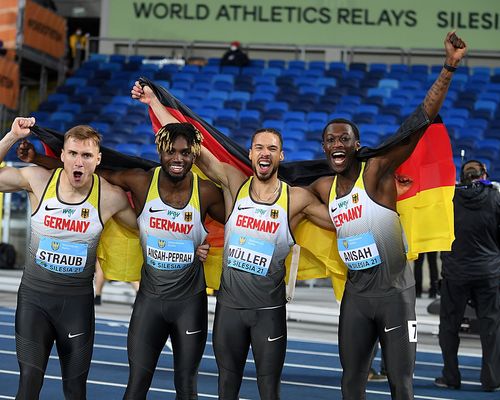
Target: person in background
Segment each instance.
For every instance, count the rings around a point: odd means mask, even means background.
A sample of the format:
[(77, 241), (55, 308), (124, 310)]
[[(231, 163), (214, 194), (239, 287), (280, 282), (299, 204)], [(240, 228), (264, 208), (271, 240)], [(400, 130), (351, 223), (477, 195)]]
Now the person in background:
[(233, 41), (230, 45), (229, 49), (225, 53), (221, 59), (220, 64), (222, 66), (234, 66), (241, 67), (248, 66), (250, 63), (249, 57), (241, 50), (240, 43), (239, 41)]
[(71, 61), (71, 68), (74, 70), (78, 69), (80, 65), (84, 59), (87, 40), (88, 35), (84, 35), (81, 28), (77, 28), (73, 34), (69, 38), (69, 42)]
[(439, 340), (444, 362), (441, 376), (434, 380), (437, 387), (459, 389), (461, 386), (461, 376), (458, 365), (459, 331), (468, 300), (472, 300), (475, 304), (483, 353), (480, 380), (484, 391), (500, 391), (500, 239), (500, 192), (489, 182), (485, 164), (476, 160), (471, 160), (462, 165), (460, 181), (455, 190), (454, 207), (455, 240), (450, 251), (441, 253), (442, 270)]
[(429, 266), (430, 278), (430, 286), (428, 294), (429, 298), (436, 298), (438, 291), (438, 277), (437, 256), (437, 252), (429, 252), (427, 253), (421, 253), (417, 259), (414, 263), (414, 273), (416, 285), (416, 295), (419, 299), (422, 295), (422, 289), (423, 273), (422, 268), (424, 261), (426, 255)]

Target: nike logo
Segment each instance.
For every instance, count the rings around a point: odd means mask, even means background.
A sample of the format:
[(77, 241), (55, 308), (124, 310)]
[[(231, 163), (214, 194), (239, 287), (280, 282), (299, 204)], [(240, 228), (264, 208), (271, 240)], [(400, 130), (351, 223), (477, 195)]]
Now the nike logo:
[(150, 206), (149, 212), (151, 213), (155, 213), (164, 211), (168, 211), (165, 209), (154, 209), (151, 207)]
[(333, 213), (337, 210), (337, 206), (336, 208), (331, 208), (331, 213)]
[(268, 342), (272, 342), (280, 339), (284, 337), (284, 335), (282, 335), (274, 338), (268, 337), (267, 340)]
[(196, 334), (202, 332), (202, 330), (192, 331), (186, 330), (186, 335), (191, 335)]
[(45, 209), (47, 211), (58, 210), (61, 208), (59, 207), (50, 207), (47, 205), (46, 204)]
[(70, 339), (80, 336), (84, 334), (84, 332), (76, 334), (74, 334), (74, 335), (70, 333), (68, 333), (68, 338)]
[(384, 332), (386, 333), (399, 328), (402, 326), (397, 326), (390, 328), (384, 327)]
[(240, 205), (238, 205), (238, 210), (241, 210), (252, 209), (255, 207), (251, 206), (243, 207)]

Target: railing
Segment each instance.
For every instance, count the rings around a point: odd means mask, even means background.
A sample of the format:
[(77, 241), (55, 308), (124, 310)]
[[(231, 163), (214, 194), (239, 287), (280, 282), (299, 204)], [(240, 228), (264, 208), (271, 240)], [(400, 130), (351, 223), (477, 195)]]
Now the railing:
[[(397, 62), (410, 65), (417, 63), (431, 64), (442, 62), (444, 55), (444, 49), (436, 49), (380, 47), (311, 46), (304, 45), (252, 43), (243, 45), (243, 50), (247, 52), (251, 58), (261, 58), (265, 59), (278, 58), (289, 60), (320, 60), (328, 62), (334, 61), (355, 62)], [(168, 58), (181, 58), (186, 59), (215, 57), (223, 54), (229, 44), (222, 42), (194, 41), (134, 40), (123, 38), (90, 37), (87, 43), (86, 57), (92, 52), (98, 52), (106, 54), (161, 56)], [(493, 67), (500, 67), (500, 52), (470, 50), (464, 60), (464, 65), (487, 65)]]

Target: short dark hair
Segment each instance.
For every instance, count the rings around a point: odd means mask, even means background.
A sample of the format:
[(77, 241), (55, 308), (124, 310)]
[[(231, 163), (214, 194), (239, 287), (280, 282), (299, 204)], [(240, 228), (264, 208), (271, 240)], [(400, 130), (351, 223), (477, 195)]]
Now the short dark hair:
[(203, 137), (200, 131), (190, 123), (170, 123), (165, 125), (157, 131), (155, 142), (157, 146), (158, 153), (170, 150), (172, 147), (174, 142), (179, 136), (185, 138), (191, 149), (191, 152), (197, 157), (201, 151), (201, 144)]
[(283, 140), (282, 135), (277, 129), (271, 128), (259, 128), (261, 129), (257, 129), (253, 134), (251, 138), (251, 147), (253, 144), (254, 140), (257, 134), (258, 135), (260, 133), (268, 132), (273, 134), (278, 137), (280, 143), (280, 147), (282, 150), (283, 146)]
[(355, 136), (355, 139), (359, 141), (360, 139), (360, 133), (359, 129), (355, 123), (347, 119), (343, 118), (337, 118), (333, 119), (328, 122), (323, 130), (322, 134), (322, 138), (324, 138), (324, 136), (328, 127), (332, 124), (336, 123), (341, 124), (345, 124), (350, 125), (352, 129)]
[[(482, 177), (480, 176), (486, 175), (488, 178), (488, 174), (487, 169), (485, 164), (480, 161), (473, 159), (471, 159), (462, 164), (460, 171), (460, 182), (463, 183), (470, 183), (476, 179), (478, 179)], [(479, 176), (477, 176), (477, 170), (473, 173), (470, 172), (466, 174), (465, 171), (467, 165), (469, 165), (470, 164), (476, 164), (479, 168)]]

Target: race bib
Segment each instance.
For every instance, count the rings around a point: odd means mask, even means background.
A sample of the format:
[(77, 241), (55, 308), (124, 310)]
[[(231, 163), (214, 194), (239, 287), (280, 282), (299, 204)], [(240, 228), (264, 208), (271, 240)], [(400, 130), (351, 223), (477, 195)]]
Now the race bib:
[(267, 275), (271, 262), (275, 247), (274, 244), (247, 236), (232, 234), (229, 240), (228, 261), (228, 267), (237, 269), (257, 275), (263, 276)]
[(42, 267), (52, 272), (64, 274), (74, 274), (81, 273), (86, 265), (88, 244), (83, 243), (75, 243), (62, 241), (47, 237), (41, 237), (36, 255), (35, 262)]
[(194, 243), (190, 240), (184, 240), (162, 239), (152, 236), (147, 236), (147, 264), (159, 270), (178, 270), (186, 268), (193, 263), (194, 257)]
[(338, 248), (340, 256), (350, 270), (359, 270), (371, 268), (377, 266), (382, 262), (380, 257), (379, 252), (372, 233), (368, 232), (360, 235), (353, 236), (337, 239)]

